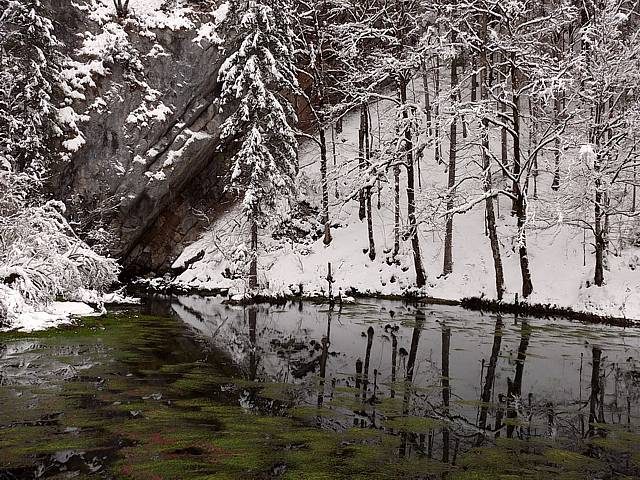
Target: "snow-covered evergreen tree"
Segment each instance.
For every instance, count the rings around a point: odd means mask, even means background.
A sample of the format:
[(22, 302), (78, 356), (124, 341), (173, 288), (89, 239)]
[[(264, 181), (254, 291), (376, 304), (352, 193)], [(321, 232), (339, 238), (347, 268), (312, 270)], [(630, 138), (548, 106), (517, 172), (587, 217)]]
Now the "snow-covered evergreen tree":
[(16, 172), (29, 172), (38, 177), (43, 174), (52, 157), (52, 140), (62, 132), (57, 125), (57, 110), (51, 98), (58, 84), (59, 76), (60, 55), (58, 51), (59, 43), (54, 34), (52, 21), (45, 15), (44, 8), (39, 0), (0, 0), (0, 112), (0, 156), (8, 161)]
[(55, 138), (63, 133), (58, 125), (58, 111), (52, 98), (59, 85), (60, 45), (54, 34), (52, 23), (39, 0), (0, 0), (0, 322), (13, 319), (21, 313), (40, 308), (59, 295), (73, 297), (82, 289), (103, 290), (115, 282), (119, 271), (117, 263), (96, 253), (76, 235), (64, 216), (65, 205), (58, 201), (44, 201), (42, 185), (56, 156)]
[(258, 228), (266, 223), (278, 200), (289, 197), (295, 190), (294, 182), (297, 171), (297, 142), (293, 125), (297, 120), (288, 95), (295, 92), (298, 87), (293, 63), (292, 36), (288, 12), (292, 11), (286, 0), (265, 1), (253, 0), (249, 1), (235, 0), (231, 3), (229, 20), (236, 31), (237, 42), (234, 50), (221, 67), (218, 78), (222, 87), (221, 104), (229, 109), (229, 116), (222, 128), (222, 137), (235, 153), (231, 160), (230, 189), (243, 195), (243, 211), (249, 220), (251, 231), (251, 257), (249, 277), (249, 288), (257, 287), (257, 252)]

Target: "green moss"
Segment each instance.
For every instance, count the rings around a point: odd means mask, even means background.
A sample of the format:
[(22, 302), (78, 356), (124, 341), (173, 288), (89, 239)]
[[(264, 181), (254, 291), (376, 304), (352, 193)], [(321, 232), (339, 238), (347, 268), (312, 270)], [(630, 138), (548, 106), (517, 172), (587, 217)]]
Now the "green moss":
[(335, 397), (325, 404), (328, 406), (335, 408), (341, 408), (354, 411), (369, 410), (369, 405), (363, 403), (362, 398), (339, 397)]
[(544, 451), (543, 456), (553, 464), (570, 471), (585, 471), (602, 469), (604, 465), (596, 460), (585, 456), (578, 453), (565, 450), (555, 449), (549, 449)]
[(502, 422), (506, 425), (520, 427), (526, 426), (528, 425), (528, 421), (527, 420), (516, 417), (514, 418), (505, 418)]
[(484, 407), (490, 409), (500, 408), (499, 404), (488, 402), (484, 402), (477, 400), (455, 400), (453, 403), (460, 405), (473, 407), (480, 408)]
[(326, 408), (308, 407), (294, 407), (289, 410), (289, 414), (293, 417), (303, 418), (320, 417), (326, 417), (335, 418), (341, 416), (338, 412)]
[(374, 429), (351, 428), (342, 433), (341, 437), (344, 440), (353, 442), (354, 441), (362, 442), (363, 441), (380, 441), (386, 434), (380, 430)]
[[(70, 381), (52, 378), (47, 384), (17, 388), (23, 395), (19, 397), (0, 386), (3, 415), (23, 421), (56, 418), (50, 425), (13, 427), (0, 430), (0, 445), (3, 461), (29, 467), (39, 454), (71, 449), (92, 451), (119, 444), (118, 454), (106, 471), (121, 478), (152, 480), (181, 478), (206, 479), (260, 479), (276, 477), (286, 479), (382, 479), (440, 477), (446, 471), (449, 479), (475, 480), (524, 478), (548, 480), (582, 478), (606, 470), (602, 462), (571, 451), (577, 447), (541, 437), (528, 440), (498, 438), (495, 445), (466, 451), (464, 445), (458, 454), (458, 466), (445, 465), (414, 452), (409, 458), (400, 458), (401, 445), (417, 440), (415, 435), (440, 430), (447, 423), (431, 418), (401, 415), (404, 388), (423, 393), (438, 393), (440, 385), (413, 388), (402, 382), (395, 382), (396, 398), (384, 398), (378, 405), (363, 404), (359, 388), (336, 387), (333, 399), (319, 409), (308, 387), (281, 383), (258, 383), (241, 379), (227, 357), (206, 356), (196, 345), (192, 351), (168, 340), (182, 335), (183, 328), (175, 319), (126, 314), (86, 319), (71, 327), (27, 335), (17, 334), (16, 339), (33, 338), (41, 358), (53, 358), (62, 364), (75, 365), (80, 357), (90, 366)], [(621, 428), (602, 426), (608, 437), (589, 440), (594, 447), (611, 455), (632, 452), (630, 462), (640, 467), (639, 437)], [(258, 394), (261, 404), (290, 405), (310, 394), (313, 402), (290, 408), (286, 417), (255, 415), (238, 406), (238, 393), (244, 388)], [(351, 423), (350, 410), (378, 411), (378, 428), (343, 428)], [(482, 406), (477, 401), (459, 401), (461, 406)], [(319, 424), (328, 425), (330, 429), (317, 428)]]
[(496, 475), (492, 473), (479, 472), (473, 471), (467, 471), (465, 472), (459, 472), (453, 475), (451, 480), (518, 480), (522, 477), (515, 475)]
[(537, 463), (535, 455), (527, 455), (516, 452), (506, 448), (494, 447), (485, 447), (483, 448), (475, 448), (464, 454), (458, 461), (459, 465), (471, 471), (490, 472), (496, 474), (507, 474), (512, 475), (530, 473)]
[(66, 450), (77, 450), (86, 451), (98, 448), (102, 445), (100, 434), (96, 431), (86, 432), (82, 435), (69, 432), (65, 433), (63, 429), (53, 426), (20, 426), (1, 430), (0, 448), (4, 462), (22, 465), (29, 465), (33, 463), (32, 458), (37, 455), (48, 454)]
[(427, 433), (432, 430), (442, 428), (446, 423), (440, 420), (423, 417), (405, 416), (403, 417), (398, 417), (385, 421), (385, 426), (394, 430), (405, 432), (422, 433)]
[(403, 402), (401, 398), (396, 397), (394, 398), (388, 397), (383, 399), (377, 407), (380, 412), (388, 416), (400, 415), (402, 411), (403, 407)]
[(260, 392), (260, 396), (270, 399), (284, 401), (290, 400), (291, 398), (295, 396), (296, 392), (300, 391), (303, 387), (299, 385), (290, 384), (286, 383), (270, 383), (266, 384), (262, 384), (262, 388)]
[(361, 393), (362, 389), (360, 388), (341, 386), (337, 386), (334, 390), (334, 394), (340, 395), (341, 394), (350, 394), (354, 396)]
[(120, 462), (114, 468), (123, 478), (138, 479), (148, 479), (181, 480), (185, 478), (196, 479), (201, 478), (205, 478), (215, 471), (210, 462), (205, 460), (178, 459), (156, 458), (147, 460), (131, 456), (126, 461)]

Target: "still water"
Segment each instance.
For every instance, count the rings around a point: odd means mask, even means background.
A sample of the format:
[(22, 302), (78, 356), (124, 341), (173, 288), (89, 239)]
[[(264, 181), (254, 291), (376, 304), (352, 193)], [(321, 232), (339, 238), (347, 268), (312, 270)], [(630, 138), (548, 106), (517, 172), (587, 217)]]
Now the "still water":
[(452, 307), (369, 300), (334, 308), (306, 303), (241, 307), (223, 305), (218, 297), (151, 298), (144, 308), (117, 312), (70, 329), (29, 335), (0, 333), (0, 478), (137, 478), (141, 479), (224, 478), (404, 478), (473, 479), (514, 478), (640, 478), (640, 331), (572, 322), (480, 314)]

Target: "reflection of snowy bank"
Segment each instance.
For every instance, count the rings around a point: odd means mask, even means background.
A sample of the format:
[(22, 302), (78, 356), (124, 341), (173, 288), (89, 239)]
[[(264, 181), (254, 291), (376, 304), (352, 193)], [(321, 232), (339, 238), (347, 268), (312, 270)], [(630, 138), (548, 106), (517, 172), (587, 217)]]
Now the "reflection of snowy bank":
[[(601, 349), (603, 357), (605, 411), (613, 406), (616, 397), (620, 405), (627, 405), (623, 397), (636, 398), (638, 388), (628, 381), (640, 368), (640, 332), (603, 326), (586, 326), (564, 320), (519, 319), (483, 315), (454, 307), (405, 305), (399, 302), (377, 301), (348, 305), (330, 315), (324, 305), (290, 303), (285, 306), (232, 307), (220, 304), (220, 299), (191, 296), (176, 298), (172, 305), (177, 314), (197, 331), (212, 340), (218, 348), (229, 353), (248, 378), (277, 383), (267, 387), (267, 395), (286, 396), (292, 390), (281, 384), (304, 384), (307, 394), (294, 400), (306, 407), (322, 401), (326, 407), (340, 411), (366, 412), (370, 419), (404, 407), (406, 390), (411, 393), (406, 405), (408, 414), (442, 419), (443, 376), (449, 380), (450, 403), (445, 416), (464, 418), (464, 429), (475, 423), (482, 405), (489, 405), (489, 415), (493, 415), (514, 384), (518, 382), (517, 402), (525, 401), (535, 422), (544, 422), (546, 404), (557, 406), (567, 417), (577, 416), (588, 394), (594, 348)], [(640, 405), (632, 403), (630, 415), (640, 415)], [(329, 339), (325, 354), (323, 340)]]
[(60, 380), (67, 380), (76, 376), (80, 371), (88, 369), (94, 364), (86, 349), (76, 345), (60, 345), (47, 347), (47, 352), (43, 353), (43, 347), (40, 343), (29, 340), (12, 342), (4, 346), (0, 346), (0, 384), (7, 386), (19, 386), (38, 385), (46, 387), (56, 386)]

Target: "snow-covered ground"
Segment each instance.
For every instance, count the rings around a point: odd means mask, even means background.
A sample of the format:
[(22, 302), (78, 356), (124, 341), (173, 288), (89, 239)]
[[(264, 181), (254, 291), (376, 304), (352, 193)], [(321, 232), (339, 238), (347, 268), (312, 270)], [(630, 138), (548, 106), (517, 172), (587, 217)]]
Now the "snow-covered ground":
[(15, 330), (30, 332), (52, 328), (71, 323), (76, 317), (85, 316), (102, 315), (105, 311), (104, 304), (139, 304), (141, 299), (128, 296), (119, 291), (103, 294), (94, 291), (81, 288), (73, 298), (73, 301), (54, 301), (44, 305), (34, 306), (27, 303), (18, 292), (0, 284), (0, 295), (8, 307), (8, 317), (5, 323), (0, 322), (0, 331), (7, 330)]
[(74, 317), (81, 316), (93, 315), (97, 313), (93, 308), (86, 304), (81, 302), (52, 302), (46, 309), (46, 311), (24, 311), (15, 318), (10, 325), (10, 329), (18, 330), (28, 332), (56, 327), (61, 325), (70, 323)]
[(70, 322), (74, 317), (79, 316), (93, 315), (99, 312), (85, 303), (78, 301), (59, 302), (55, 301), (45, 305), (35, 307), (25, 302), (24, 298), (16, 291), (5, 286), (0, 285), (0, 295), (8, 308), (8, 315), (5, 323), (0, 322), (0, 331), (7, 330), (17, 330), (29, 332), (39, 330), (56, 327)]
[[(335, 292), (352, 287), (363, 293), (380, 294), (401, 294), (413, 288), (415, 276), (409, 242), (402, 242), (397, 264), (388, 262), (393, 245), (393, 206), (392, 177), (381, 184), (380, 200), (377, 187), (373, 189), (373, 218), (377, 257), (372, 261), (368, 258), (367, 222), (358, 220), (358, 201), (345, 201), (356, 184), (346, 172), (353, 169), (357, 156), (358, 114), (345, 118), (343, 133), (335, 135), (336, 163), (334, 167), (332, 134), (328, 135), (331, 211), (333, 241), (327, 246), (320, 240), (276, 240), (262, 230), (261, 235), (262, 251), (259, 258), (259, 283), (272, 293), (298, 292), (301, 285), (305, 293), (326, 291), (327, 263), (331, 263)], [(594, 263), (592, 233), (566, 221), (566, 191), (555, 192), (551, 190), (552, 177), (550, 159), (541, 159), (537, 181), (538, 199), (529, 201), (528, 245), (534, 292), (528, 300), (533, 303), (553, 304), (575, 310), (619, 317), (640, 318), (640, 248), (619, 248), (613, 238), (603, 287), (592, 286)], [(484, 202), (476, 204), (469, 212), (454, 216), (453, 273), (443, 278), (444, 218), (441, 214), (447, 175), (445, 165), (435, 163), (432, 148), (428, 146), (420, 165), (420, 181), (416, 191), (418, 216), (421, 223), (419, 235), (427, 281), (423, 294), (439, 298), (457, 300), (472, 296), (496, 298), (493, 263), (489, 241), (485, 234)], [(175, 281), (179, 284), (206, 289), (230, 288), (232, 293), (244, 293), (245, 281), (233, 275), (235, 266), (245, 253), (246, 232), (238, 210), (232, 206), (226, 214), (214, 221), (209, 231), (184, 251), (174, 264), (174, 268), (187, 268)], [(505, 300), (512, 301), (521, 288), (516, 221), (510, 214), (510, 201), (503, 197), (499, 199), (499, 233), (506, 286)], [(311, 141), (301, 146), (300, 158), (303, 198), (318, 209), (320, 204), (319, 150)], [(474, 200), (481, 192), (477, 163), (479, 154), (476, 146), (459, 153), (458, 178), (470, 177), (458, 190), (458, 203)], [(373, 149), (384, 142), (393, 123), (390, 104), (381, 103), (371, 107)], [(293, 219), (289, 223), (306, 230), (314, 230), (318, 225), (317, 218)], [(405, 184), (401, 188), (402, 226), (406, 226)], [(576, 161), (567, 153), (562, 170), (572, 168)], [(442, 151), (447, 159), (448, 145), (443, 129)], [(493, 141), (497, 148), (498, 132), (493, 132)], [(501, 175), (494, 171), (494, 177), (498, 182)]]

